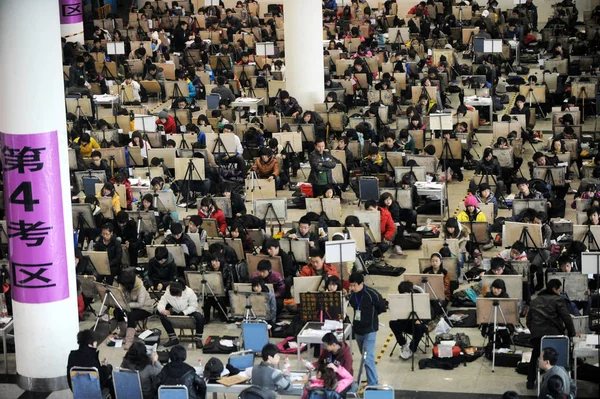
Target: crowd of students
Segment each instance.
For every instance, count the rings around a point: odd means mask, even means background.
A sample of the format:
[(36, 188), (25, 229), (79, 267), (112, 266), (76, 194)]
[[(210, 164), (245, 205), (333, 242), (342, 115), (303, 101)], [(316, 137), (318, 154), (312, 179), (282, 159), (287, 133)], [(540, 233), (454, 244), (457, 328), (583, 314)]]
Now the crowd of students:
[[(569, 60), (577, 48), (564, 46), (552, 35), (548, 44), (539, 39), (537, 6), (530, 0), (510, 10), (500, 10), (495, 0), (483, 5), (460, 3), (475, 13), (470, 23), (453, 15), (451, 5), (422, 2), (409, 9), (406, 20), (395, 15), (396, 2), (386, 1), (378, 11), (357, 0), (339, 9), (335, 1), (323, 1), (324, 26), (331, 40), (324, 50), (326, 58), (341, 53), (353, 63), (345, 70), (336, 70), (336, 61), (329, 62), (325, 79), (325, 113), (303, 108), (286, 89), (267, 99), (259, 114), (230, 105), (240, 96), (248, 96), (285, 77), (285, 52), (280, 47), (277, 60), (262, 60), (237, 33), (257, 27), (263, 41), (275, 40), (282, 8), (269, 7), (272, 18), (261, 18), (249, 11), (258, 5), (253, 1), (238, 1), (235, 9), (212, 7), (191, 11), (204, 14), (206, 29), (174, 2), (169, 10), (159, 10), (149, 1), (138, 11), (140, 21), (167, 15), (177, 22), (159, 24), (147, 31), (132, 21), (126, 22), (128, 35), (95, 27), (88, 48), (66, 42), (63, 47), (64, 63), (70, 67), (66, 95), (89, 99), (93, 91), (107, 93), (106, 79), (93, 62), (92, 53), (102, 53), (104, 41), (124, 39), (128, 56), (118, 61), (117, 83), (133, 91), (133, 99), (116, 110), (119, 115), (131, 115), (128, 107), (146, 103), (150, 95), (143, 82), (156, 81), (160, 87), (159, 99), (168, 102), (156, 113), (160, 147), (173, 148), (178, 158), (186, 154), (171, 135), (193, 132), (198, 141), (191, 143), (193, 157), (203, 159), (206, 178), (201, 181), (180, 181), (162, 159), (148, 156), (156, 145), (142, 129), (108, 142), (95, 132), (106, 132), (118, 127), (101, 118), (71, 116), (69, 148), (75, 150), (78, 168), (103, 171), (107, 180), (96, 195), (81, 196), (78, 183), (73, 175), (73, 201), (89, 203), (96, 224), (79, 230), (78, 247), (108, 252), (110, 276), (99, 276), (79, 249), (76, 253), (79, 274), (93, 274), (111, 284), (116, 280), (130, 303), (126, 324), (122, 312), (114, 312), (132, 364), (159, 376), (161, 372), (154, 360), (136, 360), (135, 324), (157, 311), (168, 335), (174, 366), (186, 373), (179, 342), (167, 316), (182, 315), (193, 317), (196, 324), (195, 346), (202, 349), (203, 327), (212, 319), (229, 320), (228, 292), (239, 282), (251, 282), (253, 291), (267, 293), (270, 312), (267, 321), (274, 327), (282, 312), (291, 310), (294, 277), (323, 276), (325, 290), (343, 291), (354, 310), (353, 323), (360, 350), (367, 349), (366, 369), (369, 386), (379, 383), (373, 354), (379, 314), (387, 310), (383, 296), (364, 284), (364, 277), (352, 267), (327, 264), (324, 255), (328, 218), (309, 211), (282, 238), (308, 241), (310, 255), (307, 264), (296, 263), (273, 236), (257, 242), (249, 237), (248, 228), (265, 226), (247, 212), (244, 194), (245, 179), (253, 172), (279, 190), (294, 189), (299, 170), (309, 166), (310, 197), (346, 200), (351, 189), (361, 201), (363, 178), (378, 177), (380, 187), (393, 189), (363, 203), (365, 210), (379, 212), (381, 241), (375, 242), (370, 227), (354, 215), (344, 217), (342, 227), (365, 227), (365, 251), (358, 255), (369, 264), (381, 262), (389, 249), (399, 255), (410, 249), (410, 239), (419, 229), (419, 215), (434, 215), (440, 208), (440, 197), (418, 195), (414, 168), (431, 164), (426, 180), (446, 184), (463, 181), (465, 169), (475, 170), (460, 211), (442, 221), (440, 237), (459, 241), (457, 254), (444, 246), (429, 256), (430, 265), (422, 273), (444, 275), (444, 297), (431, 305), (437, 317), (459, 289), (444, 266), (445, 258), (457, 258), (460, 279), (517, 274), (513, 262), (530, 262), (529, 281), (523, 283), (523, 313), (536, 327), (531, 327), (534, 343), (550, 320), (543, 311), (551, 301), (569, 335), (576, 334), (563, 314), (589, 314), (590, 303), (570, 300), (552, 281), (546, 283), (548, 270), (581, 271), (580, 252), (586, 248), (576, 241), (563, 243), (564, 254), (556, 257), (551, 219), (565, 216), (566, 196), (573, 194), (572, 208), (585, 201), (586, 225), (600, 225), (600, 196), (597, 192), (600, 160), (589, 141), (584, 144), (581, 129), (588, 102), (583, 103), (566, 90), (547, 93), (547, 103), (534, 107), (525, 95), (506, 96), (507, 86), (519, 91), (519, 83), (505, 77), (512, 67), (500, 56), (475, 54), (471, 45), (455, 35), (465, 27), (479, 28), (473, 39), (502, 38), (536, 51), (539, 42), (551, 49), (550, 60), (568, 60), (570, 72), (578, 63)], [(124, 148), (128, 166), (156, 166), (163, 173), (149, 180), (150, 189), (173, 196), (173, 201), (198, 207), (197, 214), (180, 221), (178, 213), (159, 208), (151, 193), (135, 199), (128, 167), (114, 169), (102, 153), (104, 148)], [(343, 343), (328, 335), (323, 339), (325, 351), (344, 359), (314, 364), (317, 371), (307, 390), (324, 387), (341, 392), (348, 390), (353, 367)], [(498, 244), (505, 221), (541, 225), (542, 247), (534, 248), (521, 241), (501, 243), (506, 248), (491, 259), (489, 270), (483, 270), (486, 253)], [(207, 246), (207, 232), (202, 226), (205, 219), (216, 220), (218, 237), (240, 239), (245, 254), (260, 252), (282, 260), (282, 273), (275, 271), (270, 260), (261, 260), (252, 274), (225, 240)], [(204, 309), (199, 309), (197, 294), (185, 282), (184, 271), (220, 271), (226, 296), (203, 298)], [(401, 347), (400, 358), (409, 359), (415, 351), (427, 326), (396, 320), (389, 323)], [(484, 146), (480, 161), (473, 156), (474, 126), (514, 122), (521, 115), (525, 122)], [(544, 29), (578, 37), (577, 7), (569, 0), (557, 4), (555, 13)], [(270, 369), (278, 363), (277, 350), (267, 347), (256, 378), (275, 390), (289, 388), (289, 380)], [(186, 83), (189, 96), (174, 96), (166, 92), (164, 70), (157, 64), (179, 56), (175, 79)], [(566, 112), (553, 119), (553, 138), (543, 150), (539, 132), (534, 131), (536, 115), (545, 115), (553, 104)], [(147, 255), (147, 247), (162, 236), (162, 243), (185, 246), (185, 265), (177, 265), (167, 247), (158, 247), (145, 264), (137, 259)], [(429, 134), (428, 121), (440, 110), (450, 110), (457, 118), (451, 129)], [(510, 206), (510, 200), (546, 200), (544, 210), (528, 208), (507, 218), (498, 215)], [(150, 211), (156, 218), (156, 232), (139, 231), (130, 211)], [(492, 98), (493, 109), (465, 104), (465, 92), (475, 89)], [(449, 160), (432, 140), (463, 141), (460, 156)], [(549, 166), (564, 168), (563, 185), (538, 178), (536, 171)], [(302, 150), (295, 150), (272, 136), (279, 131), (302, 135)], [(389, 29), (408, 26), (410, 36), (397, 43), (381, 43)], [(485, 297), (508, 298), (503, 279), (496, 279)], [(235, 148), (208, 147), (207, 135), (215, 132)], [(400, 154), (410, 171), (397, 177), (390, 154)], [(218, 95), (217, 110), (200, 111), (200, 103), (210, 95)], [(234, 65), (256, 66), (255, 77), (234, 75)], [(151, 54), (144, 47), (132, 48), (129, 32), (134, 31), (137, 39), (151, 41)], [(109, 197), (114, 219), (104, 219), (100, 199)], [(213, 197), (228, 197), (232, 210), (228, 218)], [(520, 171), (527, 145), (535, 149), (525, 174)], [(219, 44), (205, 42), (200, 36), (205, 30), (221, 36)], [(508, 346), (511, 325), (496, 338), (497, 346)], [(440, 40), (452, 57), (432, 57)], [(370, 101), (369, 92), (390, 93), (389, 101)], [(139, 146), (144, 165), (135, 165), (129, 152)], [(331, 123), (329, 113), (343, 113), (341, 131)], [(599, 69), (595, 64), (580, 73), (592, 82)], [(520, 84), (546, 88), (533, 74)], [(467, 50), (474, 66), (462, 65), (458, 53)], [(95, 347), (92, 337), (81, 335), (82, 350)], [(211, 56), (227, 56), (230, 66), (214, 65)], [(397, 287), (400, 294), (419, 289), (404, 281)], [(498, 153), (512, 149), (511, 164), (502, 163)], [(126, 59), (142, 61), (142, 71), (130, 70)], [(477, 224), (486, 223), (485, 240), (475, 236)], [(563, 89), (574, 83), (561, 74), (557, 85)], [(161, 292), (161, 300), (155, 305), (148, 292)], [(115, 187), (125, 186), (125, 207)], [(369, 59), (377, 56), (379, 68), (371, 71)], [(545, 352), (541, 356), (550, 366), (557, 360)], [(492, 341), (492, 329), (484, 325), (481, 332)], [(459, 103), (453, 104), (449, 93), (459, 91)], [(410, 201), (400, 201), (398, 191), (405, 191)], [(410, 343), (402, 334), (410, 330), (414, 334)], [(192, 58), (186, 49), (198, 51), (199, 59)], [(570, 184), (582, 180), (575, 194)], [(337, 159), (334, 150), (343, 152), (345, 160)], [(566, 393), (570, 388), (563, 377), (561, 384)], [(305, 140), (308, 131), (314, 132), (314, 140)], [(569, 152), (572, 157), (565, 163), (563, 155)], [(484, 75), (483, 82), (469, 76)], [(410, 88), (422, 85), (418, 94)], [(506, 107), (506, 115), (494, 115)], [(481, 209), (492, 204), (491, 213)], [(386, 73), (382, 64), (392, 66)], [(201, 383), (190, 377), (191, 385)]]

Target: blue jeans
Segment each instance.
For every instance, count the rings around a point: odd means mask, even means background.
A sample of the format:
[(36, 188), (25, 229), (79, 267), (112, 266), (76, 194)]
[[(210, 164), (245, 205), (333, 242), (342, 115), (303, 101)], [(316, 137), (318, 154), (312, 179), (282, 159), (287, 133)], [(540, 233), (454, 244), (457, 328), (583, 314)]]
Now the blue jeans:
[(372, 332), (364, 335), (355, 334), (356, 339), (361, 355), (365, 350), (367, 353), (367, 358), (366, 356), (365, 366), (367, 378), (367, 382), (369, 386), (374, 385), (378, 385), (378, 377), (376, 369), (375, 359), (374, 355), (375, 347), (376, 336), (377, 332)]

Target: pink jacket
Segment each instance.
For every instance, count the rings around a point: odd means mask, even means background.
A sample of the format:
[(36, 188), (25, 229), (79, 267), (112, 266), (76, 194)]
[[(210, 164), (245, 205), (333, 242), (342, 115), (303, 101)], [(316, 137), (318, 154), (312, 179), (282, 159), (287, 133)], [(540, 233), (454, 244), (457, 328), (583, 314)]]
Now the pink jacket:
[[(337, 371), (339, 377), (337, 386), (334, 390), (338, 393), (342, 392), (352, 385), (353, 381), (353, 377), (343, 366), (338, 366)], [(302, 399), (306, 399), (309, 390), (313, 390), (323, 388), (324, 384), (323, 380), (315, 377), (309, 379), (305, 386), (302, 397)]]

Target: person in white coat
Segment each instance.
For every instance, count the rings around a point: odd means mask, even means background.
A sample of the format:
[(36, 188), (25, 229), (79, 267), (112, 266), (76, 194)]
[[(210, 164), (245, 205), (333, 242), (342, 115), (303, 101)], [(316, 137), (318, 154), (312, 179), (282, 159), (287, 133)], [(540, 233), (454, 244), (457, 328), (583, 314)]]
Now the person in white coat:
[(171, 283), (157, 305), (157, 309), (160, 317), (161, 322), (167, 333), (169, 340), (164, 344), (165, 348), (180, 344), (172, 325), (167, 316), (189, 316), (194, 318), (196, 323), (196, 329), (194, 338), (197, 350), (203, 348), (202, 337), (205, 323), (204, 317), (198, 310), (198, 298), (192, 289), (177, 281)]

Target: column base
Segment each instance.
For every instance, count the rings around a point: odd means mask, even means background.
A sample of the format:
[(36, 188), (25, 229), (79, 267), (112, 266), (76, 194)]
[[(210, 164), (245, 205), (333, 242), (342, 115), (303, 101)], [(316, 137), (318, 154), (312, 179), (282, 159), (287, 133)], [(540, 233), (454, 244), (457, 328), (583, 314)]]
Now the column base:
[(38, 378), (28, 377), (18, 374), (17, 375), (17, 385), (22, 389), (27, 391), (36, 392), (51, 392), (69, 389), (68, 383), (66, 375), (61, 377), (49, 378)]

